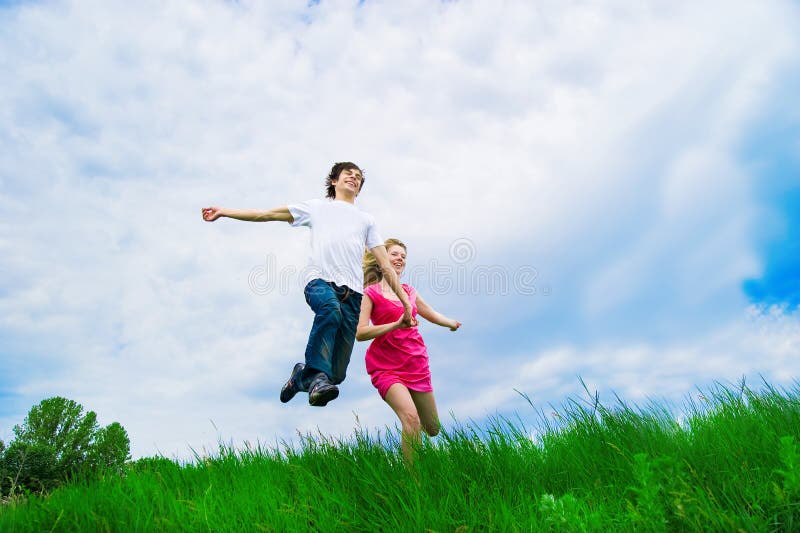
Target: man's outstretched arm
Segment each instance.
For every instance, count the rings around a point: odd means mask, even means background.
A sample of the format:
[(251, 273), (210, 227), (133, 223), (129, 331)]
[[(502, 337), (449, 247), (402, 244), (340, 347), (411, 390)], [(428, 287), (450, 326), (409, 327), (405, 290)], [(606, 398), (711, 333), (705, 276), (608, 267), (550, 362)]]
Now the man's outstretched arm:
[(202, 208), (202, 216), (205, 221), (212, 222), (222, 217), (226, 217), (244, 221), (263, 222), (274, 221), (293, 222), (294, 219), (289, 210), (288, 207), (284, 206), (268, 210), (244, 209), (236, 209), (213, 206), (211, 207)]

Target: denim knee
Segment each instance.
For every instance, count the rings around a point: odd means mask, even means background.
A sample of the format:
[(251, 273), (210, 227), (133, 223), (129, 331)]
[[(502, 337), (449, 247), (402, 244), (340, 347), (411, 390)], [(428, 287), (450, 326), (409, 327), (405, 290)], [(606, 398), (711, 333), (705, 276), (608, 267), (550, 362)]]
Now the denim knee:
[(337, 328), (341, 325), (343, 316), (340, 307), (337, 303), (326, 303), (321, 306), (316, 315), (329, 326)]

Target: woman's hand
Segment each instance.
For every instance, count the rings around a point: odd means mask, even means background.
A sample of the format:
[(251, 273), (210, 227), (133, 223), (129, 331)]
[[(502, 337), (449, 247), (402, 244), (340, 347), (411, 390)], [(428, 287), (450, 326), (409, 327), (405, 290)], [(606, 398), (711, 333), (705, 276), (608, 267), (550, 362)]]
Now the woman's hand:
[(404, 313), (400, 320), (400, 328), (407, 328), (414, 327), (418, 325), (418, 321), (413, 317), (412, 313), (412, 309), (410, 305), (404, 307)]
[(448, 326), (451, 331), (455, 331), (459, 329), (459, 328), (462, 324), (459, 322), (455, 320), (451, 320), (451, 324)]

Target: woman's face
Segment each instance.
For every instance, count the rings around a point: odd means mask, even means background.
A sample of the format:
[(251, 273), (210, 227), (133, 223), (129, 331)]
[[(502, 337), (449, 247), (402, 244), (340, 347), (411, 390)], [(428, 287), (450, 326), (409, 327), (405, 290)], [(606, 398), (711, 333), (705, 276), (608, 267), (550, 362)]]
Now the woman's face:
[(391, 245), (387, 250), (391, 264), (398, 276), (402, 274), (405, 268), (406, 262), (406, 253), (405, 249), (401, 246), (397, 245)]

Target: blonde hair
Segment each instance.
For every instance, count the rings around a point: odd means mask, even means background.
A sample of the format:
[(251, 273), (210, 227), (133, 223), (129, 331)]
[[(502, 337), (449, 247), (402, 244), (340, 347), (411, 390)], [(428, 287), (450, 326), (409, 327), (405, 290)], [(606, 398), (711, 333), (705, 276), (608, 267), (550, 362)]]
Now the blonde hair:
[[(383, 274), (381, 269), (377, 262), (377, 260), (371, 252), (366, 251), (363, 258), (364, 287), (380, 282), (383, 278)], [(392, 246), (401, 246), (406, 252), (407, 250), (406, 245), (400, 240), (394, 238), (390, 238), (385, 241), (384, 245), (387, 250)]]

